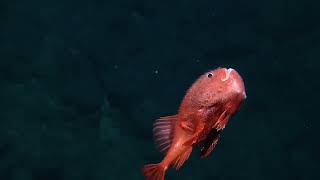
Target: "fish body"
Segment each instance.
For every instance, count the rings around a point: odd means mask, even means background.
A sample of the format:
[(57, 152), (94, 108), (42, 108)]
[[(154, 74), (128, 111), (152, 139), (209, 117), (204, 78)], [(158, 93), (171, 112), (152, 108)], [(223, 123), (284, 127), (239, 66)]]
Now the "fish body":
[(165, 173), (168, 167), (172, 166), (178, 170), (189, 157), (194, 147), (201, 146), (201, 157), (207, 157), (214, 148), (217, 143), (220, 136), (220, 132), (224, 129), (229, 119), (239, 108), (246, 97), (245, 89), (243, 81), (237, 71), (231, 68), (218, 68), (202, 75), (193, 83), (186, 93), (181, 103), (177, 115), (161, 117), (155, 121), (153, 129), (154, 139), (159, 150), (165, 153), (164, 159), (159, 164), (151, 164), (143, 166), (143, 173), (147, 180), (164, 180)]

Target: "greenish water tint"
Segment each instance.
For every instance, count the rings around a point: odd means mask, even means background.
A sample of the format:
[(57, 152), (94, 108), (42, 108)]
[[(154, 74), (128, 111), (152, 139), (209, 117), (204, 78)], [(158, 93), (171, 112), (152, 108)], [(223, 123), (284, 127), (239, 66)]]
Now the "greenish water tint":
[(104, 180), (143, 179), (141, 168), (143, 164), (158, 162), (163, 157), (155, 148), (152, 138), (152, 124), (156, 118), (175, 113), (186, 90), (197, 77), (206, 71), (220, 66), (234, 68), (243, 76), (248, 97), (238, 113), (231, 119), (213, 153), (206, 159), (199, 158), (199, 150), (194, 151), (190, 158), (179, 171), (169, 170), (166, 179), (201, 180), (240, 180), (298, 179), (309, 180), (320, 179), (320, 155), (318, 109), (319, 96), (320, 22), (319, 3), (311, 0), (301, 0), (237, 1), (233, 0), (215, 1), (134, 1), (114, 0), (74, 1), (14, 1), (2, 0), (0, 4), (0, 180)]

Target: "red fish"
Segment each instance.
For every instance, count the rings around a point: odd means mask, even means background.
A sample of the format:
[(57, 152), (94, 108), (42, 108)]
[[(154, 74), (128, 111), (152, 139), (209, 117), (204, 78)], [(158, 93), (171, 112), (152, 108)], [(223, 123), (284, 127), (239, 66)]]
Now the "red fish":
[(229, 119), (237, 110), (246, 97), (245, 89), (243, 81), (237, 71), (231, 68), (218, 68), (204, 74), (197, 79), (189, 89), (183, 99), (176, 115), (161, 117), (155, 121), (153, 128), (154, 139), (159, 150), (165, 154), (164, 160), (157, 164), (149, 164), (144, 166), (142, 171), (147, 180), (164, 180), (166, 170), (171, 166), (178, 170), (189, 157), (194, 147), (198, 146), (202, 147), (200, 153), (201, 157), (207, 157), (215, 147), (220, 136), (220, 132), (224, 129)]

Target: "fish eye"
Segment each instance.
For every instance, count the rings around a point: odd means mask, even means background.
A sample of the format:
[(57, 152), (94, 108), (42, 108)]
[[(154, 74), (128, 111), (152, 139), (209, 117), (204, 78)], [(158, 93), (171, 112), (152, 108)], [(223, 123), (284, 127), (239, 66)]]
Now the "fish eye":
[(214, 74), (210, 73), (206, 76), (209, 78), (213, 77), (213, 75)]

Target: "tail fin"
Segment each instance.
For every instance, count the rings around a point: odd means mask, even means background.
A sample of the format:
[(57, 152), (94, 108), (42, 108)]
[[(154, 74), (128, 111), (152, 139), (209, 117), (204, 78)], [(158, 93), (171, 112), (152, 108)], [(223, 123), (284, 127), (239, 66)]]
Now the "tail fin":
[(160, 164), (149, 164), (144, 166), (142, 170), (144, 177), (145, 175), (146, 180), (164, 180), (165, 173), (166, 169), (167, 168), (163, 166), (163, 165), (159, 163)]

